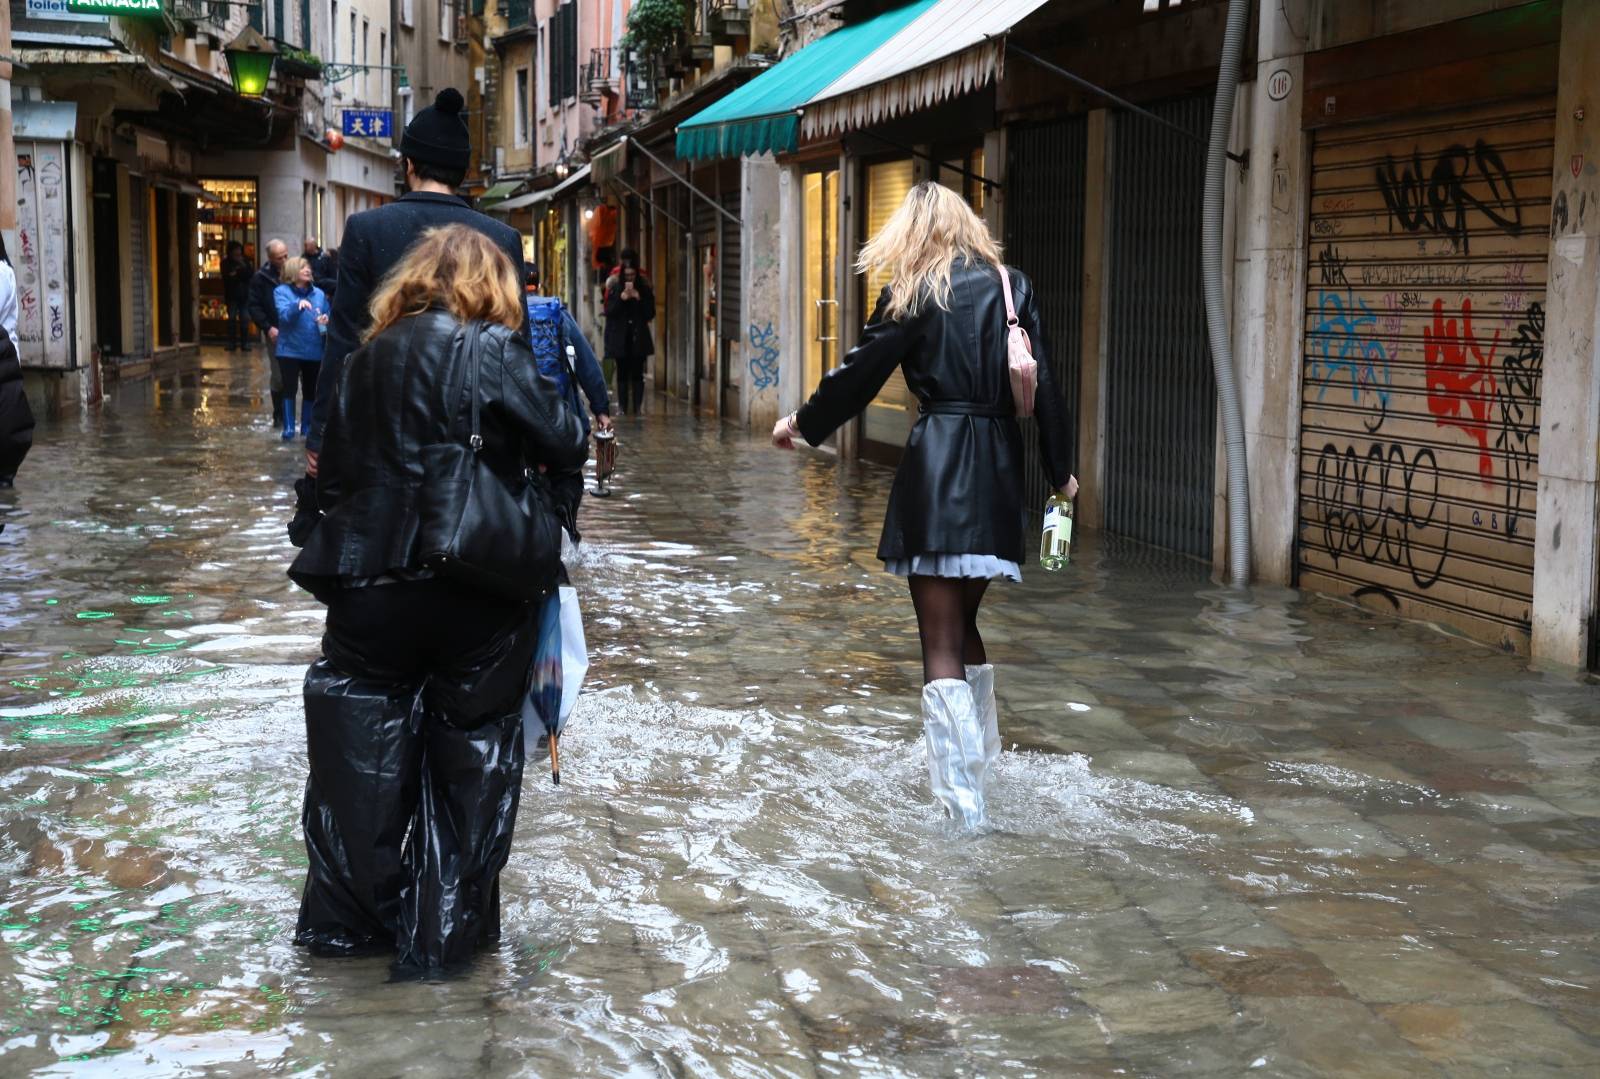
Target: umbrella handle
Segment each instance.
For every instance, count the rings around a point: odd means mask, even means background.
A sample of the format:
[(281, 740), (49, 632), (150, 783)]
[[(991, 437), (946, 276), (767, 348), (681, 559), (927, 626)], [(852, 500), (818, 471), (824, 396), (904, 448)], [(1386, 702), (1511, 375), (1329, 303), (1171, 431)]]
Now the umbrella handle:
[(549, 737), (549, 745), (552, 769), (552, 780), (555, 785), (560, 785), (559, 749), (559, 736), (552, 733)]

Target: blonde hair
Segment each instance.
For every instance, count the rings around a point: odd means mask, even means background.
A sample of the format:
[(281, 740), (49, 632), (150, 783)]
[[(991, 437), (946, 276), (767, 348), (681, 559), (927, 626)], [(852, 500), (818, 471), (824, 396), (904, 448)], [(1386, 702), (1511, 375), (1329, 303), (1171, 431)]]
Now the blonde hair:
[(307, 260), (302, 257), (296, 256), (286, 259), (280, 271), (280, 278), (283, 283), (294, 285), (300, 270), (308, 265)]
[(1001, 267), (1001, 250), (985, 224), (960, 195), (938, 183), (922, 182), (913, 187), (903, 202), (877, 234), (861, 250), (856, 264), (859, 272), (888, 274), (889, 301), (885, 313), (892, 321), (915, 315), (928, 299), (947, 311), (951, 288), (951, 268), (955, 258), (963, 256)]
[(389, 272), (370, 301), (371, 325), (362, 338), (367, 341), (402, 319), (436, 307), (446, 309), (457, 321), (482, 320), (520, 330), (526, 317), (524, 293), (518, 271), (501, 249), (480, 231), (458, 224), (428, 229)]

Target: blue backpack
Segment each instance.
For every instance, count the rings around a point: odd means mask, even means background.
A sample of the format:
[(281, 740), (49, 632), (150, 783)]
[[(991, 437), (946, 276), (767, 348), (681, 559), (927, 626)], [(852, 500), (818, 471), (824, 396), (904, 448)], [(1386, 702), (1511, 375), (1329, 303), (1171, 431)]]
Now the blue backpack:
[(571, 357), (571, 350), (565, 328), (565, 310), (559, 298), (529, 295), (525, 298), (529, 319), (532, 350), (539, 372), (557, 383), (562, 398), (577, 413), (581, 415)]

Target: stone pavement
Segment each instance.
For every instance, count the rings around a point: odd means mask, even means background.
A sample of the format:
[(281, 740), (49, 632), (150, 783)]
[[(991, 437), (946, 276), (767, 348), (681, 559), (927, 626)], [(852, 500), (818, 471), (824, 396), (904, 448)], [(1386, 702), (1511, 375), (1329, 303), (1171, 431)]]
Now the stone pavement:
[(321, 609), (285, 582), (282, 531), (298, 452), (270, 437), (254, 364), (212, 353), (79, 423), (44, 425), (0, 537), (0, 823), (0, 1072), (22, 1075), (148, 1067), (153, 1074), (584, 1075), (1593, 1075), (1600, 1067), (1600, 689), (1426, 628), (1280, 589), (1225, 590), (1192, 561), (1088, 536), (1068, 571), (995, 588), (983, 626), (999, 676), (1005, 754), (992, 793), (994, 833), (953, 837), (929, 804), (919, 741), (917, 640), (907, 598), (873, 559), (888, 473), (790, 454), (657, 401), (645, 421), (624, 423), (615, 497), (585, 503), (586, 546), (575, 572), (587, 606), (594, 679), (563, 746), (563, 786), (529, 766), (517, 847), (504, 881), (506, 942), (460, 980), (388, 985), (381, 961), (314, 962), (288, 945), (303, 865), (296, 818), (304, 767), (297, 680), (315, 649)]

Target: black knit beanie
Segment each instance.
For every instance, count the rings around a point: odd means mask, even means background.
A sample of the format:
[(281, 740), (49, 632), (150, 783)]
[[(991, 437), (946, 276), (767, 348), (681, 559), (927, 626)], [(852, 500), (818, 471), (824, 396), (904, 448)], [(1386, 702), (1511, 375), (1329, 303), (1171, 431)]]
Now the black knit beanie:
[(417, 112), (405, 129), (400, 150), (405, 157), (442, 168), (466, 170), (470, 165), (471, 148), (467, 126), (461, 116), (465, 102), (460, 92), (453, 88), (445, 88), (438, 93), (432, 106)]

